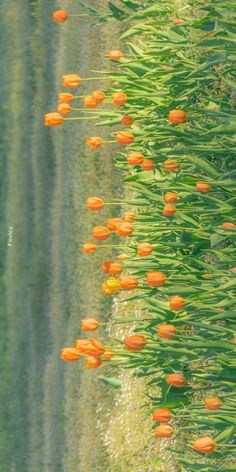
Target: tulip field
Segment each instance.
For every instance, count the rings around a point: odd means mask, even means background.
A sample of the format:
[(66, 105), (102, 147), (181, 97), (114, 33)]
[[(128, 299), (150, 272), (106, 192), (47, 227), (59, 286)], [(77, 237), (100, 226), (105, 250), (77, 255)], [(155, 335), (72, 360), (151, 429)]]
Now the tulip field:
[[(103, 375), (111, 385), (116, 381), (105, 374), (111, 371), (119, 378), (119, 372), (130, 368), (134, 384), (142, 379), (145, 385), (146, 400), (140, 409), (150, 420), (150, 431), (154, 440), (168, 452), (174, 471), (189, 471), (228, 472), (236, 468), (235, 329), (235, 237), (236, 233), (235, 164), (235, 72), (236, 12), (232, 0), (223, 3), (218, 0), (185, 2), (181, 3), (149, 0), (144, 2), (120, 0), (118, 5), (109, 1), (105, 12), (82, 3), (77, 16), (88, 15), (98, 29), (108, 22), (120, 24), (121, 34), (118, 47), (106, 51), (111, 69), (105, 70), (97, 64), (89, 78), (80, 77), (80, 71), (65, 71), (58, 94), (57, 109), (45, 114), (44, 125), (52, 127), (66, 127), (71, 120), (79, 128), (81, 120), (94, 123), (97, 134), (89, 135), (89, 124), (84, 146), (90, 148), (90, 166), (95, 166), (97, 152), (112, 150), (110, 158), (122, 177), (123, 196), (107, 201), (100, 189), (79, 204), (93, 214), (93, 230), (88, 233), (81, 250), (93, 266), (94, 253), (98, 254), (104, 279), (100, 288), (105, 298), (112, 297), (117, 305), (118, 315), (110, 320), (111, 324), (128, 326), (128, 334), (121, 336), (99, 335), (105, 324), (91, 315), (81, 321), (81, 335), (74, 338), (74, 344), (62, 347), (61, 360), (76, 364), (85, 362), (86, 368), (96, 368), (94, 375)], [(54, 12), (52, 19), (63, 28), (63, 23), (71, 21), (70, 12), (62, 9)], [(90, 95), (80, 95), (79, 87), (94, 80), (94, 89)], [(115, 208), (116, 214), (101, 221), (104, 209)], [(122, 308), (119, 316), (119, 305), (129, 301), (129, 314)], [(162, 471), (170, 469), (162, 463)]]

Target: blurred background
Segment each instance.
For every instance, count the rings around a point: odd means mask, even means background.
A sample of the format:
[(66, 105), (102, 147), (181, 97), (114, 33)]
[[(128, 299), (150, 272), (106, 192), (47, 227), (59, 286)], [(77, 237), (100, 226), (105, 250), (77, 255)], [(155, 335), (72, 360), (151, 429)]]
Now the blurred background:
[[(114, 171), (112, 148), (108, 147), (100, 153), (89, 150), (85, 145), (86, 138), (91, 135), (108, 136), (110, 130), (95, 127), (83, 121), (67, 123), (55, 129), (43, 127), (43, 114), (56, 109), (57, 93), (64, 90), (60, 83), (61, 74), (76, 72), (85, 78), (93, 75), (90, 69), (99, 70), (112, 67), (105, 56), (110, 49), (119, 46), (114, 24), (101, 27), (92, 26), (91, 18), (72, 18), (66, 24), (60, 25), (51, 23), (51, 13), (58, 8), (68, 9), (69, 13), (80, 13), (82, 8), (77, 0), (66, 0), (59, 2), (40, 0), (1, 0), (0, 29), (1, 79), (0, 93), (2, 112), (0, 116), (1, 138), (0, 185), (0, 235), (1, 239), (0, 278), (0, 326), (1, 346), (0, 369), (0, 470), (4, 472), (67, 472), (108, 471), (107, 454), (95, 427), (97, 403), (105, 398), (104, 408), (112, 402), (112, 393), (100, 384), (93, 372), (85, 372), (83, 367), (63, 363), (60, 359), (60, 348), (73, 344), (80, 333), (80, 319), (90, 316), (105, 320), (111, 311), (111, 299), (106, 299), (99, 289), (102, 279), (100, 272), (101, 255), (82, 256), (81, 243), (91, 239), (91, 227), (116, 213), (105, 210), (102, 215), (87, 214), (85, 202), (89, 196), (101, 196), (107, 201), (119, 194), (120, 176)], [(91, 82), (82, 84), (78, 94), (89, 93), (102, 87), (101, 83)], [(103, 8), (105, 1), (91, 0), (85, 3)]]

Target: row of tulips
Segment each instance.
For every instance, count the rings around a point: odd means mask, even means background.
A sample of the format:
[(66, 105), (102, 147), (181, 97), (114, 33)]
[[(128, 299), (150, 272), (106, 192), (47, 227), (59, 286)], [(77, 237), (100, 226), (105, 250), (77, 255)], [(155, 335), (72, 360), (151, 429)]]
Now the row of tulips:
[[(156, 385), (156, 396), (149, 396), (153, 404), (153, 413), (147, 407), (147, 415), (152, 416), (156, 438), (178, 438), (170, 448), (176, 459), (176, 468), (182, 472), (199, 470), (211, 472), (235, 470), (236, 411), (235, 398), (235, 287), (236, 264), (234, 242), (236, 233), (233, 159), (235, 155), (234, 136), (236, 131), (233, 98), (236, 85), (234, 72), (235, 56), (235, 14), (232, 0), (222, 4), (219, 0), (191, 1), (177, 13), (174, 2), (148, 0), (144, 2), (121, 0), (119, 7), (110, 2), (106, 10), (100, 11), (85, 4), (83, 12), (73, 15), (64, 10), (55, 11), (52, 18), (57, 24), (72, 20), (72, 16), (88, 15), (101, 23), (114, 18), (128, 25), (121, 38), (129, 38), (129, 52), (111, 50), (104, 59), (114, 62), (114, 72), (100, 71), (95, 80), (101, 84), (109, 78), (112, 84), (108, 90), (96, 90), (89, 96), (74, 95), (70, 92), (92, 77), (84, 80), (75, 72), (63, 76), (62, 85), (71, 91), (59, 92), (57, 110), (45, 115), (45, 126), (58, 126), (65, 121), (94, 120), (97, 126), (124, 126), (129, 129), (112, 132), (108, 139), (99, 135), (88, 137), (86, 143), (91, 149), (91, 154), (103, 145), (118, 143), (127, 147), (116, 156), (115, 164), (124, 176), (124, 183), (134, 197), (120, 201), (105, 202), (101, 196), (89, 196), (86, 209), (95, 213), (110, 205), (120, 208), (124, 204), (129, 207), (129, 213), (110, 218), (101, 226), (93, 226), (92, 241), (85, 242), (82, 249), (85, 254), (118, 250), (113, 259), (101, 262), (101, 269), (107, 276), (101, 287), (103, 293), (109, 296), (132, 290), (131, 300), (142, 300), (144, 319), (120, 320), (132, 324), (136, 321), (133, 334), (106, 347), (95, 338), (78, 339), (75, 346), (62, 349), (61, 356), (64, 361), (76, 361), (85, 355), (87, 368), (97, 368), (109, 361), (114, 366), (135, 369), (136, 375), (147, 378), (147, 389)], [(82, 332), (94, 332), (101, 325), (95, 318), (82, 320)], [(84, 102), (82, 107), (72, 106), (78, 100)], [(111, 244), (96, 243), (110, 238)], [(75, 110), (80, 116), (70, 116)], [(99, 107), (103, 102), (108, 105), (104, 108)]]

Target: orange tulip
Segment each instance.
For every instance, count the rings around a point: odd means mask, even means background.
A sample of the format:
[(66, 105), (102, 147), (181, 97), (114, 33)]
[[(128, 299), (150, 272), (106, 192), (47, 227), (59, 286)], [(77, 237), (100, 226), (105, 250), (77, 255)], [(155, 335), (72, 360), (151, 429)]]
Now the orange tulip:
[(86, 96), (83, 101), (85, 109), (86, 108), (92, 109), (96, 108), (98, 103), (97, 103), (96, 99), (92, 96)]
[(92, 343), (92, 347), (91, 349), (90, 345), (86, 352), (89, 354), (94, 355), (101, 355), (105, 352), (105, 348), (103, 344), (99, 341), (94, 338), (92, 338), (91, 340), (90, 338), (91, 345)]
[(120, 285), (122, 289), (129, 290), (136, 289), (138, 286), (138, 281), (135, 276), (127, 275), (129, 276), (125, 276), (120, 279)]
[(170, 438), (172, 437), (174, 433), (174, 429), (171, 427), (167, 425), (162, 425), (155, 428), (155, 433), (156, 437), (161, 438)]
[(92, 94), (93, 98), (96, 100), (97, 104), (98, 104), (102, 103), (105, 99), (105, 93), (102, 91), (101, 91), (97, 90), (99, 91), (94, 91)]
[(122, 253), (118, 255), (117, 258), (119, 260), (125, 260), (129, 257), (126, 253)]
[(196, 185), (196, 190), (203, 193), (209, 192), (211, 189), (211, 185), (208, 184), (204, 182), (197, 182)]
[(63, 118), (59, 113), (55, 112), (51, 113), (49, 113), (44, 115), (44, 125), (46, 126), (50, 126), (52, 127), (57, 126), (63, 123)]
[(185, 20), (178, 18), (174, 18), (176, 19), (172, 19), (172, 23), (175, 25), (179, 25), (183, 23), (184, 21)]
[(104, 206), (105, 204), (104, 200), (98, 197), (91, 197), (87, 199), (87, 208), (91, 210), (97, 211), (101, 210)]
[(63, 10), (56, 10), (55, 12), (54, 10), (52, 17), (52, 21), (58, 23), (63, 23), (68, 20), (68, 15), (67, 11)]
[(208, 454), (213, 453), (216, 447), (216, 443), (212, 438), (208, 437), (205, 437), (198, 439), (192, 443), (192, 446), (195, 450), (205, 454)]
[(117, 236), (119, 236), (124, 237), (129, 236), (133, 233), (134, 229), (131, 223), (125, 222), (118, 224), (115, 232)]
[(62, 82), (63, 86), (70, 88), (74, 88), (78, 87), (81, 83), (81, 79), (79, 75), (75, 73), (71, 73), (71, 74), (64, 75), (62, 78)]
[(111, 351), (106, 351), (103, 353), (103, 357), (108, 360), (110, 360), (113, 356), (114, 358), (114, 353)]
[(123, 268), (122, 268), (121, 264), (120, 264), (116, 262), (112, 262), (109, 267), (109, 273), (112, 275), (118, 275), (122, 272)]
[(166, 339), (172, 339), (175, 335), (177, 332), (177, 330), (175, 326), (171, 324), (162, 324), (157, 327), (157, 333), (159, 337)]
[(127, 155), (128, 165), (134, 166), (142, 164), (144, 160), (144, 156), (139, 152), (132, 152)]
[(94, 227), (92, 232), (94, 239), (99, 240), (105, 240), (109, 237), (110, 233), (110, 231), (107, 227), (103, 226), (96, 226), (98, 227)]
[(233, 268), (229, 268), (228, 271), (232, 273), (236, 273), (236, 267), (231, 267)]
[(136, 218), (136, 214), (127, 212), (127, 214), (126, 212), (123, 216), (124, 221), (127, 222), (132, 223), (135, 218)]
[(102, 292), (107, 295), (113, 295), (115, 293), (114, 290), (110, 289), (112, 288), (107, 287), (107, 286), (106, 282), (104, 282), (101, 287)]
[(123, 116), (121, 119), (121, 123), (122, 125), (127, 127), (132, 126), (132, 125), (134, 121), (132, 117), (130, 116)]
[(70, 114), (72, 110), (71, 106), (67, 103), (60, 103), (57, 108), (57, 112), (62, 115), (66, 115)]
[(168, 217), (172, 216), (176, 213), (176, 209), (177, 210), (175, 206), (171, 204), (166, 204), (163, 209), (163, 213), (162, 211), (163, 216), (167, 216)]
[(118, 225), (122, 223), (122, 218), (112, 218), (107, 221), (107, 226), (110, 231), (116, 231)]
[(70, 93), (59, 93), (58, 96), (58, 100), (59, 104), (64, 103), (68, 103), (68, 104), (72, 102), (74, 98), (72, 94)]
[(186, 380), (183, 374), (181, 373), (171, 373), (173, 374), (168, 374), (166, 377), (166, 381), (168, 385), (174, 386), (180, 388), (180, 387), (184, 387), (186, 384)]
[(155, 271), (151, 271), (147, 273), (146, 282), (147, 280), (147, 285), (152, 286), (160, 286), (164, 285), (167, 279), (165, 274), (162, 272)]
[(89, 243), (84, 243), (82, 247), (82, 251), (85, 253), (94, 253), (96, 249), (96, 245), (93, 243), (87, 242)]
[(231, 342), (232, 342), (236, 343), (236, 337), (232, 338)]
[(179, 296), (172, 296), (169, 301), (170, 303), (170, 309), (175, 311), (181, 309), (185, 306), (185, 299), (183, 297)]
[(151, 254), (153, 250), (153, 248), (152, 244), (148, 243), (139, 243), (137, 249), (137, 254), (138, 256), (143, 257)]
[(99, 324), (97, 320), (93, 318), (89, 318), (81, 321), (81, 327), (82, 331), (94, 331), (98, 328)]
[(77, 339), (76, 342), (76, 349), (81, 353), (86, 353), (89, 348), (91, 348), (92, 345), (90, 339)]
[(97, 356), (93, 356), (91, 355), (87, 357), (86, 362), (86, 367), (89, 368), (95, 368), (99, 367), (102, 363), (99, 357)]
[(230, 222), (225, 222), (221, 225), (223, 228), (230, 229), (236, 229), (236, 225), (234, 223)]
[(177, 170), (179, 166), (178, 162), (174, 159), (169, 159), (165, 160), (163, 164), (164, 168), (168, 171), (175, 171)]
[(103, 261), (101, 267), (102, 271), (106, 273), (109, 273), (109, 269), (110, 265), (112, 262), (113, 261)]
[(123, 57), (123, 53), (121, 51), (117, 50), (111, 50), (109, 53), (109, 55), (110, 59), (114, 61), (118, 61)]
[(170, 66), (163, 66), (163, 69), (166, 71), (170, 71), (174, 70), (174, 67)]
[(102, 343), (93, 338), (89, 339), (77, 339), (76, 342), (76, 348), (79, 352), (94, 356), (98, 356), (102, 355), (105, 351), (105, 348)]
[(144, 159), (141, 165), (142, 170), (145, 171), (150, 171), (154, 169), (154, 165), (155, 165), (153, 160), (149, 159)]
[(127, 145), (129, 145), (133, 143), (134, 141), (134, 135), (125, 131), (118, 131), (116, 135), (116, 142), (120, 144)]
[(126, 103), (127, 99), (128, 98), (126, 94), (122, 92), (117, 92), (112, 95), (112, 101), (114, 105), (122, 106), (123, 105)]
[(172, 418), (172, 412), (167, 408), (157, 408), (153, 413), (153, 421), (163, 423), (168, 423)]
[(185, 123), (187, 120), (187, 113), (183, 110), (171, 110), (168, 115), (169, 122), (172, 124), (177, 125)]
[(139, 351), (144, 349), (146, 344), (146, 340), (144, 336), (140, 335), (132, 335), (125, 338), (124, 343), (127, 349), (130, 350), (135, 351)]
[(99, 137), (89, 137), (86, 142), (89, 147), (94, 149), (98, 148), (103, 144), (103, 140)]
[(106, 287), (107, 285), (108, 289), (113, 290), (114, 293), (118, 291), (119, 291), (121, 283), (119, 278), (115, 277), (109, 277), (106, 282)]
[(215, 397), (214, 397), (205, 400), (205, 408), (209, 410), (217, 410), (221, 407), (222, 403), (222, 402), (219, 398)]
[(61, 350), (61, 359), (65, 361), (77, 361), (80, 357), (80, 353), (76, 348), (70, 347), (66, 347)]
[(167, 192), (164, 196), (164, 201), (168, 204), (170, 204), (176, 202), (178, 199), (178, 195), (173, 192)]

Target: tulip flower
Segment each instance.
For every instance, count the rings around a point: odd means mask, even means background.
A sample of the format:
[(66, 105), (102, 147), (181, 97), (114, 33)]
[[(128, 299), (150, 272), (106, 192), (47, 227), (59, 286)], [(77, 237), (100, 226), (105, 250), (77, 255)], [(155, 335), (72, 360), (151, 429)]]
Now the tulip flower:
[(163, 423), (167, 423), (171, 420), (173, 416), (171, 411), (167, 408), (157, 408), (153, 413), (153, 421)]
[(153, 245), (149, 243), (139, 243), (137, 249), (137, 255), (141, 257), (144, 257), (151, 254), (153, 250)]
[(166, 377), (166, 381), (168, 385), (174, 386), (178, 388), (183, 387), (186, 385), (186, 380), (183, 374), (181, 373), (171, 373), (173, 374), (168, 374)]
[(118, 224), (116, 229), (115, 232), (117, 236), (124, 237), (130, 236), (133, 233), (134, 229), (131, 223), (125, 222), (121, 222), (123, 223)]
[(211, 186), (208, 184), (204, 182), (197, 182), (196, 185), (196, 190), (203, 193), (209, 192), (211, 190)]
[(176, 18), (172, 19), (172, 24), (176, 26), (177, 25), (179, 25), (183, 23), (184, 21), (184, 20), (179, 18)]
[(144, 156), (139, 152), (132, 152), (127, 155), (128, 165), (135, 166), (140, 165), (142, 164), (144, 160)]
[(70, 88), (74, 88), (78, 87), (81, 83), (81, 78), (78, 74), (74, 73), (69, 74), (65, 75), (62, 78), (62, 82), (63, 86)]
[(141, 165), (142, 170), (145, 171), (149, 171), (153, 170), (155, 165), (153, 160), (149, 159), (144, 159)]
[(155, 433), (156, 437), (161, 438), (170, 438), (172, 437), (174, 433), (174, 429), (168, 425), (162, 425), (155, 428)]
[(56, 10), (55, 12), (54, 10), (52, 17), (52, 21), (58, 23), (62, 23), (66, 22), (68, 18), (68, 14), (67, 11), (63, 10)]
[(166, 339), (172, 339), (175, 335), (177, 332), (177, 330), (175, 326), (171, 324), (162, 324), (157, 327), (157, 333), (159, 337)]
[(71, 93), (59, 93), (58, 96), (58, 100), (59, 104), (62, 103), (66, 103), (70, 104), (73, 101), (74, 97)]
[(96, 244), (89, 242), (88, 243), (84, 243), (82, 247), (82, 251), (85, 253), (94, 253), (97, 247)]
[(105, 204), (104, 200), (98, 197), (91, 197), (87, 199), (87, 208), (94, 211), (98, 211), (102, 209), (103, 208)]
[(177, 170), (179, 166), (178, 162), (174, 159), (169, 159), (165, 160), (163, 164), (164, 168), (168, 171), (175, 171)]
[(114, 105), (116, 105), (121, 106), (125, 104), (128, 98), (126, 94), (122, 92), (115, 92), (112, 96), (112, 101)]
[(164, 201), (168, 204), (170, 204), (176, 202), (178, 199), (178, 195), (173, 192), (167, 192), (164, 196)]
[(118, 260), (126, 260), (129, 256), (125, 253), (121, 253), (123, 254), (119, 254), (117, 257)]
[(108, 360), (112, 359), (113, 356), (114, 358), (114, 354), (113, 352), (108, 350), (109, 351), (106, 351), (104, 352), (102, 357)]
[(124, 341), (125, 347), (129, 350), (135, 351), (139, 351), (144, 349), (146, 345), (146, 340), (144, 336), (140, 335), (130, 335), (132, 336), (127, 336)]
[(99, 148), (103, 143), (103, 140), (99, 137), (89, 137), (86, 142), (89, 147), (93, 149)]
[(174, 311), (177, 310), (182, 309), (185, 305), (185, 299), (183, 297), (179, 296), (172, 296), (169, 301), (170, 305), (170, 309)]
[(127, 212), (127, 214), (126, 212), (123, 216), (123, 219), (125, 222), (132, 223), (135, 218), (136, 218), (136, 214)]
[(57, 112), (62, 115), (67, 115), (71, 113), (72, 111), (72, 110), (71, 106), (67, 103), (60, 103), (57, 108)]
[(116, 262), (111, 262), (113, 263), (110, 263), (108, 272), (112, 275), (119, 275), (122, 271), (123, 270), (122, 265)]
[(174, 215), (175, 214), (177, 209), (176, 208), (174, 205), (170, 204), (166, 204), (163, 209), (163, 213), (162, 211), (163, 216), (169, 217)]
[(216, 443), (212, 438), (208, 437), (202, 437), (204, 438), (200, 438), (193, 442), (192, 445), (193, 449), (204, 454), (208, 454), (213, 453), (216, 447)]
[(81, 321), (81, 327), (82, 331), (95, 331), (99, 326), (99, 324), (97, 320), (93, 318), (89, 318)]
[(105, 93), (102, 91), (97, 90), (92, 93), (92, 97), (95, 99), (97, 104), (98, 104), (102, 103), (105, 99)]
[(120, 279), (120, 285), (122, 289), (129, 290), (136, 289), (138, 286), (138, 279), (137, 281), (136, 277), (129, 275), (130, 276), (125, 276)]
[(225, 229), (236, 229), (236, 225), (234, 223), (230, 222), (224, 222), (221, 226)]
[(51, 113), (48, 113), (44, 115), (44, 124), (45, 126), (49, 126), (54, 127), (59, 125), (63, 123), (63, 118), (59, 113), (55, 112)]
[(205, 400), (205, 408), (209, 410), (217, 410), (222, 406), (222, 402), (219, 398), (215, 397), (211, 398), (209, 398)]
[(165, 274), (162, 272), (155, 271), (151, 271), (147, 273), (146, 281), (147, 279), (147, 285), (152, 286), (161, 286), (165, 284), (167, 279)]
[(109, 273), (109, 268), (112, 262), (113, 261), (103, 261), (101, 267), (102, 271), (106, 273)]
[(121, 119), (121, 123), (122, 125), (127, 127), (132, 126), (132, 125), (134, 122), (133, 118), (130, 116), (123, 116)]
[(120, 280), (116, 277), (109, 277), (106, 282), (106, 286), (109, 287), (107, 288), (113, 290), (114, 293), (118, 291), (119, 291), (121, 284)]
[(110, 233), (110, 231), (107, 227), (103, 226), (96, 226), (98, 227), (94, 227), (92, 232), (94, 239), (99, 240), (105, 240), (109, 237)]
[(92, 96), (86, 96), (83, 101), (84, 103), (84, 107), (87, 108), (92, 109), (96, 108), (98, 103), (94, 97)]
[(89, 368), (96, 368), (100, 366), (101, 366), (102, 363), (100, 357), (96, 356), (93, 356), (91, 355), (87, 357), (86, 362), (86, 367)]
[(116, 135), (116, 141), (118, 144), (129, 145), (133, 143), (134, 141), (134, 135), (125, 131), (118, 131)]
[(117, 50), (111, 50), (109, 53), (109, 55), (110, 59), (114, 61), (118, 61), (123, 57), (123, 53), (121, 51)]
[(80, 357), (80, 353), (76, 348), (70, 347), (66, 347), (61, 350), (61, 359), (65, 361), (71, 361), (69, 362), (77, 361)]
[(183, 110), (171, 110), (168, 115), (169, 122), (172, 124), (177, 125), (185, 123), (187, 120), (187, 113)]
[(122, 218), (109, 218), (107, 222), (107, 226), (110, 231), (116, 231), (117, 228), (119, 224), (121, 224), (123, 222)]

